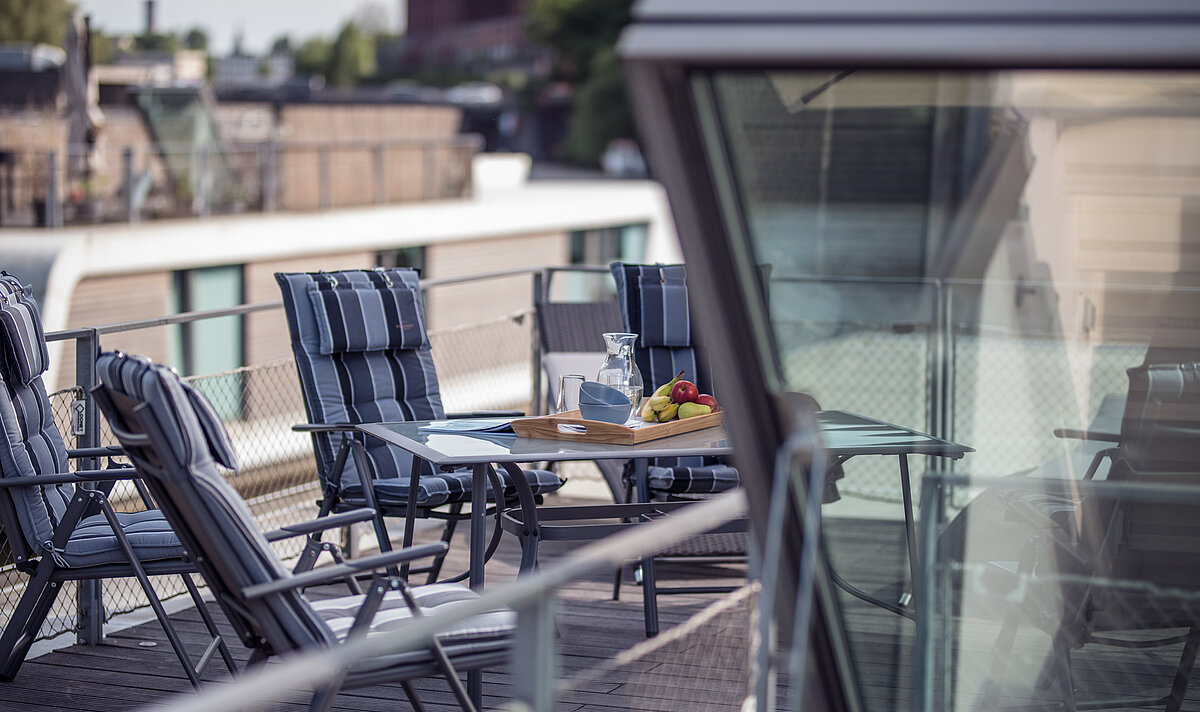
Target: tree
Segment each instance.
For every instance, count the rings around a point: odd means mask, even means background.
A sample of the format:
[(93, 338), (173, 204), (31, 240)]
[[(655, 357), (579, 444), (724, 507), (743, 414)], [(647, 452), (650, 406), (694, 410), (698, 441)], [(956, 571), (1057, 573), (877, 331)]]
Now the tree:
[(281, 35), (274, 40), (269, 51), (271, 55), (291, 55), (291, 39), (286, 35)]
[(348, 87), (356, 85), (361, 79), (375, 74), (376, 67), (373, 42), (360, 33), (355, 22), (347, 22), (342, 28), (332, 46), (326, 77), (331, 85)]
[(564, 159), (596, 166), (610, 139), (634, 137), (625, 91), (624, 76), (614, 50), (620, 31), (630, 20), (631, 0), (534, 0), (528, 5), (526, 28), (530, 38), (552, 49), (558, 58), (556, 69), (558, 77), (575, 83), (566, 141), (561, 148)]
[(209, 38), (206, 31), (202, 28), (198, 27), (194, 27), (187, 32), (184, 39), (184, 44), (188, 49), (197, 50), (207, 50), (209, 45)]
[(40, 43), (62, 46), (64, 38), (67, 16), (74, 6), (67, 0), (0, 0), (0, 41)]
[(527, 8), (526, 31), (531, 39), (552, 49), (558, 58), (558, 71), (561, 78), (583, 82), (589, 76), (596, 53), (614, 47), (621, 29), (630, 22), (631, 0), (533, 0)]
[(328, 39), (321, 37), (315, 37), (304, 41), (295, 52), (294, 61), (295, 70), (301, 73), (313, 75), (325, 75), (330, 61), (332, 46)]

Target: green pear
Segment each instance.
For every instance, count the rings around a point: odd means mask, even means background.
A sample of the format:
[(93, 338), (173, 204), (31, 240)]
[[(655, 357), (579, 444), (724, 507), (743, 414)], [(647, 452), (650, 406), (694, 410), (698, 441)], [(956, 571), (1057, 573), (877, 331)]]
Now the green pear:
[(693, 402), (686, 402), (679, 405), (678, 412), (679, 419), (685, 419), (709, 414), (713, 412), (711, 406), (701, 404)]

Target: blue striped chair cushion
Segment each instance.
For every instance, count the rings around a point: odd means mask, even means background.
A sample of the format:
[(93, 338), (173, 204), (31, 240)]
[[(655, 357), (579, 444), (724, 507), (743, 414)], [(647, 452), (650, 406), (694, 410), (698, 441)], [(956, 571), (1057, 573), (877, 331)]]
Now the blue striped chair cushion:
[[(223, 422), (207, 398), (189, 383), (179, 380), (179, 389), (191, 406), (203, 434), (208, 453), (217, 462), (231, 470), (238, 470), (238, 459)], [(119, 386), (125, 393), (140, 393), (140, 380), (145, 377), (146, 371), (152, 367), (172, 371), (166, 366), (154, 366), (150, 360), (143, 356), (116, 353), (123, 357), (105, 359), (103, 368), (108, 370), (100, 375), (103, 382)], [(99, 360), (96, 368), (101, 369)]]
[(417, 299), (416, 286), (403, 282), (393, 282), (388, 272), (380, 271), (383, 281), (370, 284), (340, 283), (335, 279), (318, 279), (309, 286), (308, 293), (319, 333), (319, 352), (324, 355), (357, 351), (381, 351), (391, 349), (418, 349), (429, 345), (422, 310)]
[[(0, 394), (0, 466), (3, 476), (29, 476), (63, 473), (68, 470), (65, 445), (54, 421), (40, 376), (26, 386), (4, 378)], [(59, 523), (73, 494), (73, 488), (68, 485), (47, 486), (14, 488), (9, 490), (27, 545), (34, 551), (46, 551), (55, 526)]]
[(739, 473), (735, 468), (727, 465), (703, 465), (701, 466), (677, 466), (673, 467), (651, 466), (647, 468), (647, 478), (650, 489), (655, 492), (670, 494), (715, 494), (737, 487), (740, 483)]
[[(467, 644), (478, 646), (479, 650), (502, 649), (516, 626), (516, 613), (507, 609), (497, 609), (459, 622), (438, 633), (437, 639), (444, 644)], [(440, 609), (447, 610), (468, 601), (478, 599), (479, 595), (463, 585), (455, 583), (441, 583), (413, 587), (411, 591), (422, 615), (432, 614)], [(354, 618), (364, 599), (362, 595), (356, 595), (310, 602), (313, 608), (338, 638), (345, 638), (354, 622)], [(400, 630), (413, 619), (413, 614), (398, 591), (386, 594), (379, 610), (371, 621), (368, 636)], [(416, 651), (418, 655), (428, 657), (428, 651)], [(459, 649), (454, 652), (460, 654), (467, 651)]]
[[(56, 551), (60, 563), (72, 568), (124, 562), (128, 561), (117, 540), (109, 523), (102, 513), (82, 519), (72, 534), (63, 549)], [(159, 510), (148, 510), (132, 513), (118, 513), (117, 518), (133, 550), (141, 561), (180, 558), (184, 555), (184, 550), (177, 536)]]
[[(417, 505), (424, 507), (433, 507), (455, 501), (465, 501), (470, 498), (473, 474), (470, 470), (457, 470), (449, 472), (439, 472), (420, 476), (418, 484)], [(408, 499), (408, 479), (388, 478), (374, 480), (374, 492), (379, 504), (396, 506), (406, 504)], [(559, 489), (564, 481), (552, 472), (546, 470), (526, 469), (523, 473), (534, 495), (553, 493)], [(342, 498), (351, 504), (365, 504), (360, 484), (354, 483), (342, 487)], [(505, 485), (505, 497), (512, 500), (516, 495), (516, 488), (506, 470), (499, 473)], [(493, 489), (489, 480), (487, 488), (488, 495), (492, 495)]]
[(16, 277), (3, 272), (0, 276), (0, 330), (2, 337), (3, 360), (8, 377), (23, 385), (27, 385), (47, 370), (49, 360), (48, 352), (36, 303)]
[[(413, 270), (394, 269), (390, 270), (353, 270), (325, 273), (275, 273), (281, 291), (304, 402), (309, 422), (315, 424), (350, 424), (438, 419), (445, 416), (431, 350), (427, 342), (419, 348), (322, 353), (319, 320), (309, 293), (319, 285), (337, 283), (342, 289), (363, 291), (387, 288), (388, 284), (401, 285), (416, 297), (420, 294), (418, 276)], [(377, 472), (407, 478), (411, 468), (412, 456), (373, 437), (365, 441), (369, 457)], [(314, 435), (318, 472), (323, 480), (329, 480), (344, 434), (335, 433)], [(340, 476), (343, 482), (352, 483), (361, 481), (354, 459), (349, 458)]]
[(610, 267), (616, 282), (618, 299), (624, 319), (625, 328), (630, 332), (639, 334), (639, 347), (688, 347), (692, 345), (689, 307), (684, 265), (642, 265), (613, 263)]

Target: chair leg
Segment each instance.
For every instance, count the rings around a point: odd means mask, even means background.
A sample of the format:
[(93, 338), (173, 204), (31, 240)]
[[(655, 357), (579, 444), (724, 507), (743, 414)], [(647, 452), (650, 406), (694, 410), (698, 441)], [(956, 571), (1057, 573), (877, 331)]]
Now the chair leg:
[[(215, 620), (212, 616), (200, 595), (198, 590), (189, 574), (181, 574), (186, 588), (198, 611), (207, 630), (212, 637), (217, 650), (230, 673), (237, 674), (238, 670), (232, 655), (223, 637), (220, 633)], [(203, 661), (198, 667), (202, 672), (207, 663), (207, 658), (211, 656), (212, 646), (211, 643)]]
[[(452, 516), (446, 520), (440, 540), (449, 546), (457, 527), (458, 521), (458, 516), (461, 512), (462, 508), (462, 503), (456, 503), (451, 506), (450, 513)], [(426, 584), (431, 584), (437, 581), (446, 555), (444, 553), (437, 556), (430, 565), (426, 580)]]
[(1200, 646), (1200, 627), (1193, 625), (1189, 630), (1176, 673), (1171, 692), (1168, 698), (1165, 712), (1179, 712), (1182, 708), (1189, 681), (1190, 675), (1195, 663)]
[(407, 681), (403, 681), (401, 685), (412, 707), (414, 712), (425, 712), (425, 707), (414, 687)]
[(620, 601), (620, 591), (623, 579), (623, 566), (618, 566), (614, 574), (614, 581), (612, 599), (614, 601)]
[(135, 576), (147, 597), (149, 603), (159, 621), (170, 644), (180, 661), (189, 680), (193, 686), (198, 688), (201, 682), (199, 674), (177, 633), (128, 539), (115, 512), (107, 499), (97, 492), (88, 493), (97, 500), (117, 540), (118, 544), (128, 559)]
[(1071, 670), (1070, 645), (1065, 636), (1060, 633), (1055, 636), (1053, 643), (1054, 654), (1058, 665), (1058, 679), (1064, 712), (1076, 712), (1077, 708), (1074, 685), (1073, 675)]
[(11, 682), (15, 677), (62, 587), (62, 582), (50, 580), (56, 565), (47, 557), (42, 560), (12, 614), (0, 640), (0, 680)]

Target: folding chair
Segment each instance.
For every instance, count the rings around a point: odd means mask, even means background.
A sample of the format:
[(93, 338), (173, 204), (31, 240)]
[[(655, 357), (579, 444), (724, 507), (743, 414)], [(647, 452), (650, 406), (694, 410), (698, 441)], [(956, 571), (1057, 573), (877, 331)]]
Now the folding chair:
[[(218, 651), (231, 672), (237, 668), (190, 577), (197, 569), (160, 511), (152, 509), (134, 512), (116, 512), (108, 494), (114, 482), (136, 478), (133, 468), (68, 472), (68, 458), (115, 454), (109, 449), (68, 451), (57, 429), (41, 377), (49, 358), (35, 302), (16, 278), (6, 273), (0, 276), (0, 342), (4, 355), (0, 372), (0, 437), (4, 441), (0, 451), (0, 520), (15, 569), (30, 577), (0, 639), (0, 680), (13, 681), (65, 583), (116, 578), (136, 578), (191, 683), (197, 686), (207, 664)], [(195, 664), (173, 627), (148, 577), (159, 575), (179, 575), (201, 614), (212, 640)]]
[[(434, 472), (430, 465), (374, 439), (364, 439), (353, 430), (357, 423), (429, 420), (478, 414), (445, 414), (425, 323), (423, 301), (416, 272), (405, 268), (310, 273), (277, 273), (309, 423), (295, 429), (311, 432), (323, 494), (319, 516), (365, 505), (376, 511), (375, 528), (381, 550), (391, 549), (384, 517), (405, 517), (404, 546), (410, 546), (417, 517), (443, 520), (443, 541), (450, 542), (457, 522), (468, 517), (461, 509), (471, 499), (471, 470)], [(502, 492), (499, 505), (517, 502), (517, 486), (527, 485), (534, 498), (556, 491), (565, 482), (551, 471), (525, 470), (522, 484), (491, 467), (489, 493)], [(430, 583), (438, 578), (442, 561), (439, 557), (426, 571)], [(501, 534), (498, 516), (487, 556), (493, 552)]]
[[(1163, 696), (1087, 701), (1087, 709), (1163, 705), (1167, 712), (1180, 711), (1200, 645), (1200, 499), (1181, 494), (1180, 487), (1195, 488), (1200, 468), (1200, 362), (1177, 364), (1154, 363), (1128, 369), (1129, 385), (1117, 446), (1100, 454), (1111, 462), (1105, 481), (1082, 485), (1081, 496), (1073, 481), (1049, 480), (1031, 481), (1026, 487), (1045, 489), (1041, 495), (1020, 490), (1009, 502), (1014, 517), (1028, 524), (1030, 533), (1018, 562), (991, 562), (989, 570), (1027, 579), (1029, 591), (1010, 607), (994, 648), (996, 670), (983, 691), (983, 708), (996, 706), (1005, 666), (1020, 622), (1031, 622), (1051, 635), (1053, 655), (1040, 681), (1044, 687), (1055, 680), (1065, 710), (1079, 709), (1072, 667), (1072, 651), (1090, 643), (1127, 648), (1146, 648), (1183, 644), (1170, 691)], [(1173, 630), (1177, 633), (1149, 640), (1144, 632)], [(1096, 471), (1095, 465), (1086, 473), (1088, 481)], [(1110, 635), (1137, 631), (1135, 636)]]
[[(615, 262), (609, 265), (617, 286), (617, 300), (626, 332), (640, 334), (633, 354), (648, 391), (670, 380), (680, 371), (703, 392), (711, 392), (710, 374), (694, 347), (684, 265), (638, 265)], [(631, 501), (697, 499), (737, 487), (740, 482), (738, 470), (716, 458), (656, 458), (647, 465), (645, 480), (635, 481), (633, 469), (627, 465), (623, 474), (623, 487)], [(660, 554), (655, 560), (681, 559), (719, 563), (745, 560), (746, 533), (714, 533), (692, 538)], [(658, 587), (652, 561), (649, 569), (643, 563), (642, 584), (654, 590), (653, 601), (660, 594), (727, 592), (729, 587)], [(656, 609), (646, 612), (647, 635), (654, 635), (658, 628)]]
[[(102, 354), (97, 363), (101, 384), (94, 393), (117, 438), (188, 548), (197, 553), (198, 569), (252, 654), (251, 664), (262, 664), (269, 656), (333, 648), (356, 636), (382, 634), (396, 635), (415, 618), (478, 597), (463, 585), (442, 583), (410, 588), (402, 577), (376, 576), (368, 593), (321, 601), (310, 600), (302, 593), (305, 586), (344, 579), (361, 572), (385, 569), (423, 557), (443, 554), (447, 545), (443, 541), (294, 575), (286, 569), (258, 527), (246, 504), (218, 470), (209, 441), (211, 431), (224, 432), (201, 394), (190, 392), (173, 371), (138, 357), (112, 352)], [(415, 710), (425, 709), (409, 680), (441, 673), (463, 710), (475, 710), (479, 700), (478, 687), (469, 695), (458, 679), (457, 670), (474, 670), (503, 663), (508, 653), (516, 615), (505, 608), (473, 617), (440, 633), (426, 648), (392, 654), (340, 672), (333, 682), (315, 691), (310, 709), (328, 710), (339, 690), (399, 680)], [(335, 515), (316, 520), (317, 526), (335, 519)]]

